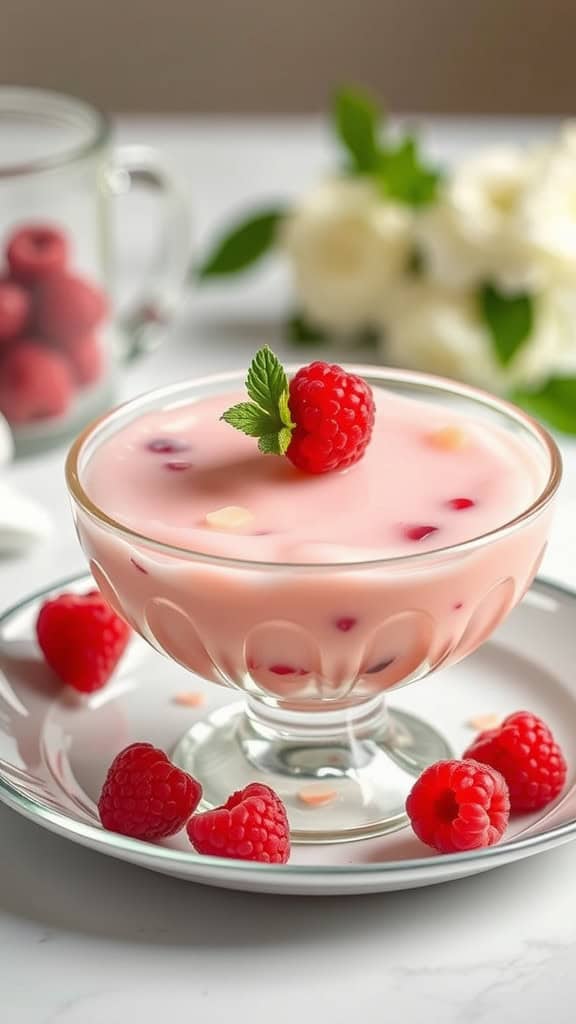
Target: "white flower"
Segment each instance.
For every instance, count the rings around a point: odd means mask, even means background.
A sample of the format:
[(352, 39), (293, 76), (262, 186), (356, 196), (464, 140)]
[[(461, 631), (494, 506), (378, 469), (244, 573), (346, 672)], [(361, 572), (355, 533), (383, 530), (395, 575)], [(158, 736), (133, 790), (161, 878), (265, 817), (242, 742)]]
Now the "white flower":
[(281, 241), (291, 263), (300, 307), (307, 318), (318, 326), (338, 332), (354, 331), (371, 323), (386, 291), (404, 270), (408, 259), (411, 243), (412, 216), (409, 210), (382, 198), (374, 184), (364, 180), (342, 178), (327, 181), (308, 194), (295, 208), (284, 224)]
[(523, 193), (515, 215), (515, 229), (520, 243), (540, 272), (541, 280), (552, 283), (559, 281), (572, 285), (576, 284), (576, 124), (572, 123), (565, 126), (557, 143), (542, 149), (534, 154)]
[(383, 356), (386, 361), (401, 367), (420, 370), (460, 380), (496, 392), (504, 393), (514, 387), (538, 388), (553, 372), (576, 367), (576, 349), (570, 295), (551, 292), (540, 295), (534, 299), (535, 318), (532, 335), (505, 368), (497, 358), (487, 328), (480, 318), (474, 292), (453, 292), (428, 284), (419, 283), (402, 290), (383, 312), (383, 319), (386, 331), (383, 346)]
[(440, 284), (450, 288), (468, 287), (488, 279), (506, 290), (517, 290), (534, 284), (534, 272), (529, 253), (525, 251), (515, 229), (516, 211), (531, 169), (531, 157), (519, 149), (499, 147), (462, 162), (449, 176), (436, 203), (423, 212), (419, 222), (418, 235), (429, 275)]

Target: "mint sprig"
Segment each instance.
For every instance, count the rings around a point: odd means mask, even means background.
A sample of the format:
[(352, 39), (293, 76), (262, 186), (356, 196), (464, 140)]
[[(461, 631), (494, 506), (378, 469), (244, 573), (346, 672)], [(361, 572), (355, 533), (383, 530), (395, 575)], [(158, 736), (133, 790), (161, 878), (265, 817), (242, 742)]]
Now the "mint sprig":
[(221, 418), (230, 425), (249, 436), (259, 438), (259, 450), (265, 454), (285, 455), (288, 449), (295, 424), (292, 420), (289, 405), (288, 380), (284, 369), (276, 356), (268, 346), (264, 346), (256, 354), (250, 366), (246, 381), (246, 389), (249, 397), (252, 401), (239, 403), (224, 412)]
[(527, 291), (509, 295), (499, 290), (491, 283), (486, 283), (478, 291), (478, 305), (481, 318), (489, 333), (495, 355), (502, 366), (508, 366), (532, 333), (535, 315), (534, 298)]

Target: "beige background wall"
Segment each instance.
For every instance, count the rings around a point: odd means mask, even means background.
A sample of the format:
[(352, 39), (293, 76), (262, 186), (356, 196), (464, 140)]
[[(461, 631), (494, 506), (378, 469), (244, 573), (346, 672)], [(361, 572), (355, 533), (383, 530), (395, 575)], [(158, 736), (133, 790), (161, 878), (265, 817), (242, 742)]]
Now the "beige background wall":
[(333, 84), (346, 80), (373, 86), (395, 110), (554, 113), (570, 113), (576, 109), (576, 0), (0, 0), (0, 79), (4, 82), (43, 85), (77, 93), (113, 110), (214, 112), (299, 111), (321, 109)]

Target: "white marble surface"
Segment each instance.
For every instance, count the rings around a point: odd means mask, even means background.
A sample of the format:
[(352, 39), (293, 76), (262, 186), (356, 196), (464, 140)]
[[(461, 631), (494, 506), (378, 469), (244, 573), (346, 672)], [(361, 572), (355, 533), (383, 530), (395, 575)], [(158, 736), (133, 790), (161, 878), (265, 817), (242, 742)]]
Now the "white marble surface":
[[(128, 1021), (155, 1022), (163, 1015), (172, 1019), (248, 1022), (270, 1019), (282, 1024), (301, 1014), (338, 1024), (351, 1020), (446, 1024), (541, 1024), (551, 1012), (557, 1024), (573, 1023), (573, 965), (576, 958), (576, 850), (572, 845), (483, 876), (426, 890), (355, 898), (276, 898), (213, 890), (165, 878), (101, 857), (48, 834), (0, 806), (0, 1020), (9, 1024), (124, 1024)], [(193, 203), (198, 245), (219, 218), (259, 200), (292, 195), (307, 184), (331, 158), (329, 142), (320, 124), (308, 121), (120, 121), (120, 140), (155, 142), (181, 168)], [(273, 319), (287, 303), (286, 285), (279, 267), (242, 284), (192, 293), (165, 346), (126, 373), (122, 393), (129, 395), (186, 375), (243, 365), (250, 350), (266, 339), (282, 350)], [(26, 558), (0, 561), (0, 606), (5, 607), (33, 589), (84, 567), (72, 527), (62, 477), (63, 452), (15, 465), (7, 475), (29, 495), (45, 501), (56, 524), (53, 538)], [(434, 121), (429, 128), (430, 143), (438, 156), (448, 158), (492, 138), (531, 137), (550, 132), (554, 122)], [(567, 478), (544, 574), (576, 586), (576, 444), (565, 444)], [(122, 246), (134, 269), (141, 263), (145, 230), (136, 200), (130, 200), (121, 220)]]

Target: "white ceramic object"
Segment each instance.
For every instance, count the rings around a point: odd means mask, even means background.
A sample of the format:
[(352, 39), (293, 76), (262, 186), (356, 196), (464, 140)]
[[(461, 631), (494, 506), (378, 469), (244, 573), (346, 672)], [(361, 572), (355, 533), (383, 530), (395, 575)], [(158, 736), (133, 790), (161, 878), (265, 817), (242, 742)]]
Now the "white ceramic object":
[(11, 431), (5, 418), (0, 412), (0, 466), (7, 463), (11, 460), (13, 453), (13, 441)]
[(47, 539), (51, 532), (51, 522), (48, 515), (40, 505), (25, 496), (4, 481), (0, 481), (0, 555), (13, 554), (21, 554), (40, 541)]
[[(230, 703), (230, 691), (197, 679), (135, 638), (114, 680), (102, 691), (85, 700), (62, 688), (45, 667), (34, 641), (34, 625), (39, 606), (48, 594), (63, 589), (87, 590), (92, 582), (87, 576), (36, 595), (5, 614), (0, 621), (0, 799), (31, 820), (75, 842), (117, 858), (187, 880), (222, 887), (283, 894), (352, 894), (418, 887), (475, 874), (548, 849), (576, 837), (576, 792), (574, 765), (570, 763), (567, 789), (558, 803), (538, 814), (514, 819), (502, 844), (485, 850), (440, 857), (424, 847), (408, 828), (383, 837), (357, 842), (315, 846), (295, 845), (289, 865), (271, 866), (200, 856), (191, 851), (184, 833), (155, 846), (103, 831), (98, 821), (95, 803), (108, 765), (119, 750), (134, 740), (149, 740), (170, 751), (193, 722), (205, 715), (207, 710)], [(486, 645), (472, 656), (423, 685), (415, 685), (401, 692), (393, 703), (421, 715), (446, 734), (455, 751), (462, 751), (474, 734), (468, 723), (479, 715), (494, 714), (501, 716), (523, 707), (535, 711), (550, 724), (569, 757), (576, 732), (576, 677), (574, 673), (576, 593), (539, 581)]]

